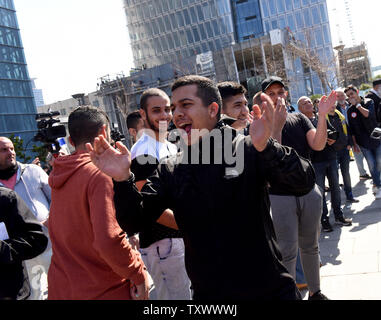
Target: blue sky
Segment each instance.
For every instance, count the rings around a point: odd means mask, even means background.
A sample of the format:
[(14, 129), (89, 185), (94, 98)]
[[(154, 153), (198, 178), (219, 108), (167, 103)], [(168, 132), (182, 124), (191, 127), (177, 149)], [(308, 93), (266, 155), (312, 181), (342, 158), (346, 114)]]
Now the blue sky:
[[(30, 76), (37, 79), (36, 84), (38, 88), (42, 89), (46, 104), (70, 98), (73, 93), (87, 93), (95, 91), (98, 78), (108, 74), (113, 75), (121, 72), (128, 73), (133, 64), (123, 4), (123, 0), (14, 0)], [(373, 66), (381, 65), (381, 43), (378, 30), (372, 28), (379, 20), (378, 16), (381, 11), (381, 0), (352, 0), (353, 6), (352, 11), (354, 28), (356, 32), (356, 38), (367, 43)]]

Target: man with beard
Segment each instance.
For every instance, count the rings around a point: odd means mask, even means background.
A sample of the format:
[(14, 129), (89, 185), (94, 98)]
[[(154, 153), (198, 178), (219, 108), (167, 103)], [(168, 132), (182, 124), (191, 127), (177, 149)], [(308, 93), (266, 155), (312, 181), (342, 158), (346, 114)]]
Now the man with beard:
[(371, 135), (373, 131), (377, 126), (377, 121), (375, 112), (375, 108), (373, 100), (361, 97), (359, 94), (359, 90), (354, 86), (350, 84), (345, 90), (346, 95), (348, 96), (348, 100), (351, 105), (348, 111), (348, 121), (350, 132), (351, 132), (354, 146), (354, 151), (358, 153), (360, 149), (367, 162), (373, 181), (373, 192), (377, 201), (381, 199), (381, 143), (379, 139), (374, 139)]
[[(0, 137), (0, 185), (13, 190), (22, 198), (28, 207), (33, 213), (38, 221), (46, 225), (46, 222), (49, 216), (49, 212), (51, 197), (51, 190), (48, 184), (48, 176), (44, 170), (39, 166), (34, 164), (23, 164), (17, 161), (14, 146), (11, 140), (5, 137)], [(35, 285), (31, 287), (31, 291), (30, 300), (43, 300), (47, 298), (47, 274), (49, 267), (52, 253), (50, 241), (45, 251), (36, 257), (25, 262), (28, 273), (30, 279), (34, 278), (36, 274), (40, 274), (39, 285)], [(47, 226), (43, 226), (43, 230), (46, 236), (48, 236)]]
[[(187, 300), (191, 299), (190, 282), (185, 269), (184, 256), (184, 244), (181, 232), (157, 223), (152, 223), (139, 232), (140, 251), (143, 260), (153, 280), (155, 288), (151, 293), (151, 298), (161, 300)], [(168, 157), (177, 153), (177, 147), (166, 139), (168, 126), (172, 118), (170, 99), (164, 91), (156, 88), (152, 88), (143, 92), (140, 101), (140, 113), (145, 125), (145, 129), (143, 134), (133, 146), (131, 150), (131, 157), (132, 161), (131, 170), (135, 175), (139, 191), (147, 181), (147, 178), (154, 173), (160, 160)], [(136, 242), (136, 236), (131, 236), (130, 242)]]
[[(347, 102), (347, 97), (344, 91), (344, 89), (340, 88), (336, 90), (337, 96), (337, 105), (336, 109), (344, 115), (346, 122), (347, 126), (349, 122), (348, 119), (348, 111), (350, 107), (350, 105), (348, 101)], [(353, 153), (359, 173), (359, 176), (360, 180), (366, 180), (371, 179), (371, 176), (367, 173), (365, 168), (364, 167), (364, 157), (361, 151), (362, 150), (357, 150), (357, 152), (352, 149)], [(353, 143), (351, 136), (349, 133), (349, 137), (351, 142), (351, 147)], [(344, 174), (343, 177), (344, 179)]]
[[(184, 136), (185, 147), (181, 152), (160, 163), (156, 172), (148, 180), (140, 193), (136, 187), (134, 176), (131, 172), (131, 156), (127, 148), (118, 143), (118, 150), (113, 149), (103, 137), (96, 138), (93, 145), (87, 144), (93, 163), (101, 170), (114, 178), (115, 203), (118, 221), (123, 229), (138, 230), (151, 221), (162, 221), (166, 208), (172, 209), (176, 222), (184, 237), (186, 269), (193, 286), (195, 300), (231, 299), (240, 300), (285, 300), (300, 299), (300, 295), (292, 278), (280, 260), (269, 210), (268, 183), (299, 196), (310, 192), (314, 185), (313, 167), (292, 149), (282, 146), (270, 138), (273, 122), (274, 108), (269, 96), (262, 94), (262, 113), (258, 106), (254, 106), (254, 120), (250, 128), (250, 135), (245, 136), (220, 121), (222, 100), (216, 84), (208, 78), (197, 76), (188, 76), (177, 79), (172, 87), (173, 122)], [(230, 157), (219, 158), (219, 152), (235, 154), (238, 162), (243, 162), (242, 167), (231, 161)], [(247, 210), (247, 204), (251, 204), (251, 211)]]

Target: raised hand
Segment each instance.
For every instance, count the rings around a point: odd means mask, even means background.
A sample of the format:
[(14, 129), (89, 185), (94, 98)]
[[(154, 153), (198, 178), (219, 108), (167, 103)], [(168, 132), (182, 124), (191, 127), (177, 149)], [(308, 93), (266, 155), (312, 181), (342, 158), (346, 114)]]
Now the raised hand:
[(261, 96), (262, 101), (261, 108), (257, 105), (253, 105), (253, 113), (254, 119), (250, 126), (250, 134), (252, 141), (253, 146), (260, 152), (266, 148), (268, 141), (271, 135), (273, 126), (274, 118), (274, 108), (273, 104), (271, 100), (267, 95), (262, 93)]
[(324, 117), (331, 111), (337, 100), (337, 95), (335, 91), (332, 91), (328, 97), (324, 96), (321, 98), (318, 106), (318, 110), (319, 116), (323, 116)]
[(94, 147), (89, 143), (86, 144), (86, 148), (90, 155), (92, 162), (103, 172), (117, 181), (122, 181), (126, 180), (130, 177), (131, 173), (130, 169), (131, 165), (131, 155), (128, 149), (120, 142), (116, 142), (117, 149), (113, 148), (109, 143), (104, 137), (103, 135), (99, 135), (94, 141)]
[(274, 110), (274, 122), (272, 132), (272, 137), (281, 143), (282, 130), (286, 122), (287, 116), (287, 109), (285, 100), (286, 99), (278, 97), (276, 106)]

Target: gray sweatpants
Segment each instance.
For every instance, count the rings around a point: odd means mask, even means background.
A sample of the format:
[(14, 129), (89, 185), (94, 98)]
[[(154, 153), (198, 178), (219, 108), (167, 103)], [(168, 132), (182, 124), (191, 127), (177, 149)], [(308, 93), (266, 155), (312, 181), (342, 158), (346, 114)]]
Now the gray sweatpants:
[(315, 188), (308, 194), (303, 197), (270, 195), (271, 207), (273, 221), (278, 244), (283, 258), (282, 262), (295, 280), (296, 276), (296, 265), (298, 250), (300, 248), (301, 261), (307, 284), (310, 292), (315, 293), (320, 290), (320, 266), (319, 249), (320, 221), (322, 213), (322, 194), (319, 187), (315, 184)]

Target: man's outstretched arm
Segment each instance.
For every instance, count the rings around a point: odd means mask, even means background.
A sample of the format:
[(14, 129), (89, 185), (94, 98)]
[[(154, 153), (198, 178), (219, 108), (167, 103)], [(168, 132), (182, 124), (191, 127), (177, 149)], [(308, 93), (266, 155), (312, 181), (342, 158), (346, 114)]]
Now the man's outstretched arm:
[(134, 177), (131, 171), (131, 155), (128, 149), (121, 142), (117, 142), (117, 149), (113, 148), (102, 135), (95, 139), (92, 146), (89, 142), (86, 146), (92, 161), (100, 170), (109, 176), (114, 179), (114, 200), (117, 220), (122, 229), (129, 234), (133, 234), (142, 230), (146, 225), (155, 221), (171, 228), (178, 229), (173, 214), (163, 200), (163, 189), (161, 186), (161, 182), (157, 175), (150, 178), (150, 182), (144, 189), (144, 206), (143, 203), (143, 196), (136, 187)]

